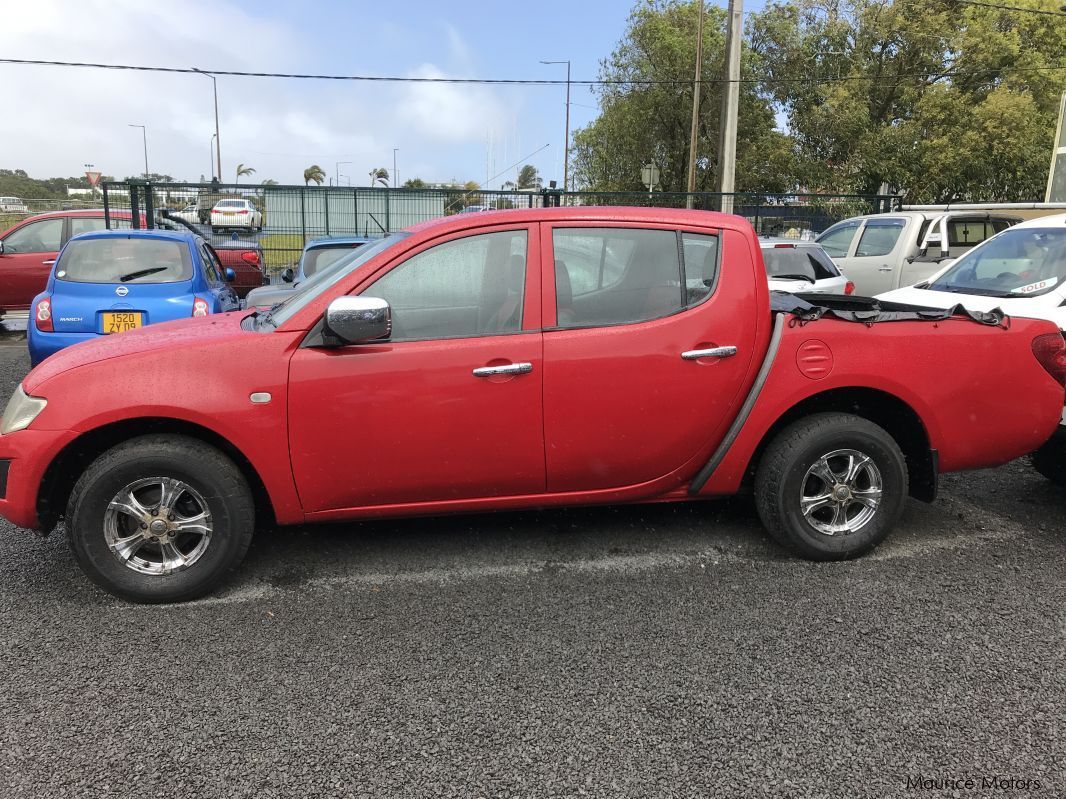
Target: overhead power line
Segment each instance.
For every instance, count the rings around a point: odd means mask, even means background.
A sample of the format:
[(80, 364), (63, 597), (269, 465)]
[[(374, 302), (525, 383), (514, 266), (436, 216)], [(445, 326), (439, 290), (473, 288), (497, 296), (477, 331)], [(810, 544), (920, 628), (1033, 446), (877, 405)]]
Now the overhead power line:
[(1060, 10), (1048, 10), (1031, 8), (1008, 5), (990, 2), (983, 0), (954, 0), (954, 2), (970, 5), (1007, 11), (1059, 17), (1066, 17), (1066, 15)]
[[(420, 83), (553, 86), (566, 84), (565, 80), (547, 79), (456, 78), (448, 77), (368, 76), (235, 71), (151, 66), (0, 58), (0, 63), (41, 66), (75, 67), (160, 73), (203, 74), (222, 76), (363, 82)], [(954, 77), (998, 74), (1003, 73), (1033, 73), (1066, 70), (1066, 64), (1037, 67), (1015, 67), (1009, 66), (979, 69), (892, 74), (876, 77), (861, 75), (740, 78), (734, 82), (745, 84), (825, 84), (861, 81), (880, 82), (897, 82), (904, 79), (919, 78), (940, 80)], [(694, 81), (690, 78), (665, 80), (647, 79), (624, 79), (570, 80), (571, 84), (595, 86), (691, 86)], [(720, 84), (732, 82), (723, 78), (701, 78), (701, 84)], [(977, 0), (955, 0), (959, 2), (977, 3)]]

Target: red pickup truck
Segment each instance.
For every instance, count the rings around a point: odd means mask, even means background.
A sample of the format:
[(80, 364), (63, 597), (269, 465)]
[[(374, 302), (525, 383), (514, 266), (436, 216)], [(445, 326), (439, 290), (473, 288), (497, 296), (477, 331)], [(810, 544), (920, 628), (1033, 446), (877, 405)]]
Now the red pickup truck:
[[(146, 602), (180, 601), (209, 592), (243, 559), (257, 522), (283, 524), (581, 504), (686, 501), (753, 490), (758, 512), (773, 537), (809, 559), (856, 557), (877, 545), (898, 520), (908, 494), (931, 501), (939, 472), (994, 466), (1038, 448), (1055, 430), (1063, 407), (1066, 345), (1052, 322), (919, 312), (845, 298), (812, 308), (787, 294), (774, 310), (755, 232), (742, 218), (696, 211), (622, 208), (562, 208), (450, 216), (368, 244), (352, 259), (319, 274), (273, 312), (239, 312), (158, 325), (67, 348), (30, 372), (9, 402), (0, 425), (0, 514), (19, 526), (48, 530), (63, 516), (73, 552), (88, 576), (115, 595)], [(159, 380), (130, 380), (131, 374), (155, 374)]]

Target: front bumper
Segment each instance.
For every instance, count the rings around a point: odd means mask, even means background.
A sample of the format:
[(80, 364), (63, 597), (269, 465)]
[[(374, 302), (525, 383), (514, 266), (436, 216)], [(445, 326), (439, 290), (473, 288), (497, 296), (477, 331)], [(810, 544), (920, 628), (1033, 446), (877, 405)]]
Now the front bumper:
[(0, 463), (6, 463), (6, 481), (0, 496), (0, 516), (18, 527), (29, 529), (40, 529), (41, 523), (38, 517), (37, 502), (41, 484), (48, 467), (63, 448), (78, 435), (72, 431), (45, 431), (35, 430), (31, 428), (0, 436)]

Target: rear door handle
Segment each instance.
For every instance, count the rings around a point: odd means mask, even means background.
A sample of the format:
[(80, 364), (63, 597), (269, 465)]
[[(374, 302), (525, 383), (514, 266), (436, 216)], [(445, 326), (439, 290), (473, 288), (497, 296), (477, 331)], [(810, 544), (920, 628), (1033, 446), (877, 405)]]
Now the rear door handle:
[(737, 352), (737, 347), (733, 345), (729, 345), (719, 347), (686, 351), (681, 353), (682, 360), (695, 360), (705, 358), (716, 357), (721, 358), (734, 356)]
[(42, 264), (47, 265), (53, 265), (56, 261), (56, 259), (52, 259), (50, 260), (46, 260), (42, 261)]
[(503, 365), (480, 367), (472, 370), (473, 375), (479, 377), (488, 377), (500, 375), (514, 375), (530, 373), (533, 369), (532, 363), (526, 362), (521, 362)]
[(885, 264), (887, 265), (884, 265), (880, 266), (878, 271), (887, 272), (893, 271), (892, 270), (892, 266)]

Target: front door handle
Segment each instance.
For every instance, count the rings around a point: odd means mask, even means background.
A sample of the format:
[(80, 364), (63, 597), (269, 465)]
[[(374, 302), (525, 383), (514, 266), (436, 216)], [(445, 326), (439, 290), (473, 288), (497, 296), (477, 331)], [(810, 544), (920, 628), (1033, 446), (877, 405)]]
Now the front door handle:
[(737, 352), (737, 347), (733, 345), (729, 345), (719, 347), (686, 351), (681, 353), (682, 360), (694, 360), (715, 357), (721, 358), (734, 356)]
[(526, 362), (519, 362), (510, 364), (495, 366), (488, 366), (473, 369), (472, 374), (478, 377), (489, 377), (501, 375), (516, 375), (530, 373), (533, 368), (532, 363)]
[(51, 265), (55, 264), (56, 260), (57, 259), (52, 259), (50, 260), (46, 260), (42, 261), (43, 266), (44, 265)]

